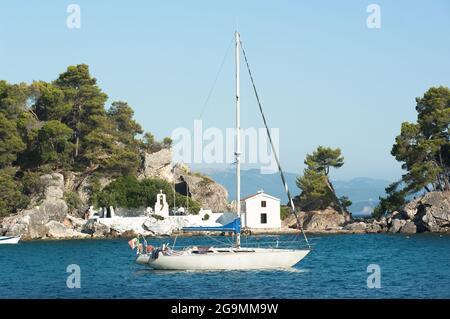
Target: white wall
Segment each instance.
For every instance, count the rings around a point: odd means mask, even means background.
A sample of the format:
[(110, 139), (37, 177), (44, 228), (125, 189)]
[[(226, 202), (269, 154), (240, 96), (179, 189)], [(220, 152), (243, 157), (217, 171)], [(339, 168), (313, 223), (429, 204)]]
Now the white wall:
[[(281, 228), (280, 207), (280, 201), (268, 196), (264, 196), (267, 194), (259, 194), (249, 198), (245, 202), (242, 217), (242, 225), (251, 228)], [(267, 217), (267, 224), (261, 224), (261, 213), (266, 213)], [(261, 207), (261, 201), (266, 201), (266, 207)]]

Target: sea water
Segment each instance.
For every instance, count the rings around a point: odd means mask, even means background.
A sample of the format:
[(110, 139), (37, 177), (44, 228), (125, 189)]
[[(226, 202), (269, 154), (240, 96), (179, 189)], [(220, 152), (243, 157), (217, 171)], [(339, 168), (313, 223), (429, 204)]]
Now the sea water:
[[(351, 235), (330, 235), (312, 236), (313, 251), (293, 268), (286, 270), (242, 271), (153, 271), (135, 263), (136, 254), (129, 247), (126, 239), (43, 241), (21, 242), (17, 245), (0, 245), (0, 298), (292, 298), (450, 298), (450, 236), (432, 234), (402, 235), (372, 234), (355, 234)], [(262, 246), (269, 244), (292, 247), (293, 236), (252, 236), (242, 239), (243, 243)], [(217, 244), (216, 240), (228, 242), (230, 237), (203, 238), (199, 237), (177, 238), (176, 246), (183, 246), (193, 244)], [(148, 239), (149, 244), (154, 245), (173, 241), (173, 238)], [(74, 275), (78, 276), (79, 289), (74, 284)], [(79, 273), (72, 273), (79, 265)]]

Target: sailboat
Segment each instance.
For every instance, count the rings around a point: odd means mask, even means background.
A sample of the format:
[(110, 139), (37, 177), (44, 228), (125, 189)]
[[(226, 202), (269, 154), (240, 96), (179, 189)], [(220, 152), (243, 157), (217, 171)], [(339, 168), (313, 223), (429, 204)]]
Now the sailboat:
[(240, 156), (241, 152), (240, 129), (240, 53), (242, 45), (239, 32), (235, 32), (236, 98), (236, 146), (235, 153), (236, 175), (236, 213), (237, 217), (231, 222), (223, 226), (211, 227), (184, 227), (183, 231), (231, 232), (235, 234), (235, 243), (230, 247), (188, 247), (181, 250), (173, 250), (168, 244), (158, 248), (142, 249), (138, 254), (136, 262), (158, 270), (240, 270), (286, 268), (292, 267), (304, 258), (311, 250), (308, 240), (302, 229), (298, 218), (295, 212), (294, 205), (287, 186), (269, 131), (250, 70), (245, 52), (242, 48), (245, 60), (267, 132), (283, 183), (290, 202), (291, 209), (297, 220), (297, 226), (301, 229), (308, 248), (289, 249), (275, 248), (243, 247), (241, 243), (240, 194)]

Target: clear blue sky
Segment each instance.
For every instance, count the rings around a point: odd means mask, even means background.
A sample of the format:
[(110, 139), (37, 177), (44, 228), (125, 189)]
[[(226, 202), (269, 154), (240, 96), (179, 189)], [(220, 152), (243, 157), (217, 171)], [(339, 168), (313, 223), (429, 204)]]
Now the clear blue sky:
[[(415, 97), (423, 94), (430, 86), (441, 85), (450, 86), (450, 0), (420, 1), (260, 1), (87, 1), (35, 1), (0, 1), (0, 78), (15, 83), (41, 79), (51, 81), (69, 65), (85, 62), (111, 100), (125, 100), (135, 109), (136, 117), (146, 130), (151, 131), (159, 138), (169, 135), (175, 127), (192, 128), (193, 120), (198, 118), (224, 55), (230, 45), (237, 21), (270, 125), (280, 128), (281, 140), (280, 156), (286, 171), (302, 172), (304, 155), (320, 145), (340, 147), (346, 159), (345, 166), (333, 173), (333, 178), (344, 179), (360, 176), (395, 179), (401, 175), (400, 165), (390, 156), (390, 149), (403, 121), (413, 121), (415, 117)], [(230, 51), (202, 119), (205, 126), (223, 128), (234, 126), (233, 55)], [(242, 123), (244, 127), (262, 127), (246, 76), (242, 90)], [(66, 24), (66, 8), (71, 2), (81, 5), (81, 29), (67, 29)], [(366, 27), (367, 7), (371, 2), (381, 6), (381, 29), (370, 29)]]

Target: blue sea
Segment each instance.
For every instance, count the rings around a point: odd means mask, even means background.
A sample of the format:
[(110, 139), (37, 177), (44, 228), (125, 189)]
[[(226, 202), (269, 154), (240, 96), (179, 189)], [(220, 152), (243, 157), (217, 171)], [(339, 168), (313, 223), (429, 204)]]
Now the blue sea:
[[(152, 271), (135, 263), (135, 255), (128, 245), (126, 239), (47, 241), (21, 242), (17, 245), (0, 245), (0, 298), (216, 298), (450, 298), (450, 236), (433, 234), (401, 235), (369, 234), (331, 235), (312, 236), (313, 251), (291, 270), (238, 271)], [(251, 236), (243, 241), (263, 246), (267, 242), (279, 241), (281, 247), (294, 238), (287, 236)], [(72, 264), (80, 266), (80, 288), (68, 288), (67, 283), (68, 276), (67, 267)], [(177, 238), (177, 246), (206, 243), (212, 241), (201, 237)], [(171, 242), (173, 238), (148, 239), (149, 243), (156, 244)], [(373, 286), (375, 274), (379, 280), (380, 288), (368, 288)], [(231, 238), (214, 237), (213, 244), (215, 239), (227, 241)]]

